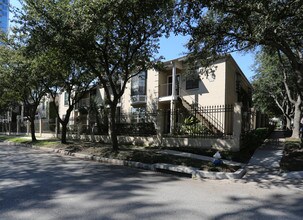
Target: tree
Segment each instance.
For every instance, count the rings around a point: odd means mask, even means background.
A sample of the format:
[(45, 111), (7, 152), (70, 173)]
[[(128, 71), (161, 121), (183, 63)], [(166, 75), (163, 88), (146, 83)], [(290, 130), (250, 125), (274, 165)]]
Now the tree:
[(17, 103), (15, 103), (16, 91), (14, 90), (10, 90), (8, 89), (12, 87), (11, 86), (8, 81), (8, 75), (11, 74), (11, 69), (8, 64), (10, 60), (10, 52), (9, 48), (1, 44), (0, 49), (0, 112), (4, 112), (8, 110), (10, 106), (11, 106)]
[[(294, 82), (289, 80), (284, 82), (283, 72), (281, 75), (282, 67), (277, 54), (270, 54), (264, 49), (257, 54), (256, 59), (254, 70), (256, 74), (253, 79), (254, 94), (253, 96), (254, 106), (261, 110), (267, 114), (274, 116), (278, 116), (282, 114), (286, 122), (287, 129), (291, 129), (291, 122), (294, 116), (294, 104), (290, 101), (293, 95), (298, 95), (296, 87)], [(286, 88), (292, 89), (290, 99), (287, 93)], [(290, 70), (288, 73), (292, 73)], [(287, 85), (283, 84), (287, 82)]]
[[(294, 0), (283, 0), (271, 1), (257, 0), (253, 1), (239, 0), (231, 0), (227, 1), (215, 0), (179, 0), (177, 6), (177, 13), (179, 21), (176, 30), (179, 34), (180, 31), (186, 34), (190, 34), (191, 38), (188, 44), (189, 51), (193, 54), (194, 57), (215, 58), (222, 55), (236, 51), (251, 50), (263, 45), (274, 52), (278, 51), (286, 56), (293, 72), (297, 75), (297, 84), (300, 89), (300, 94), (303, 89), (303, 37), (303, 6), (302, 1)], [(205, 59), (204, 61), (211, 61), (211, 59)]]
[(2, 55), (1, 63), (2, 67), (5, 67), (5, 70), (2, 75), (2, 81), (4, 88), (4, 95), (3, 93), (1, 99), (5, 104), (6, 108), (12, 107), (16, 105), (24, 104), (27, 111), (26, 117), (30, 122), (31, 133), (31, 137), (33, 142), (37, 140), (35, 134), (35, 120), (38, 106), (39, 106), (41, 99), (45, 96), (46, 92), (41, 79), (41, 74), (40, 70), (36, 67), (35, 63), (35, 59), (27, 59), (24, 55), (24, 47), (22, 46), (13, 38), (7, 41), (9, 44), (1, 47)]
[(24, 12), (20, 17), (22, 29), (29, 33), (30, 37), (29, 42), (33, 51), (45, 47), (50, 47), (60, 48), (66, 56), (70, 56), (81, 64), (80, 66), (87, 67), (95, 74), (105, 91), (107, 102), (110, 107), (110, 120), (109, 127), (113, 150), (118, 150), (118, 146), (116, 126), (116, 109), (120, 98), (123, 94), (127, 83), (132, 77), (138, 74), (143, 70), (153, 67), (158, 60), (154, 58), (158, 49), (159, 39), (162, 35), (168, 33), (170, 27), (174, 1), (160, 0), (149, 1), (129, 0), (116, 1), (116, 0), (91, 1), (77, 0), (73, 1), (65, 0), (56, 1), (46, 0), (39, 1), (31, 0), (25, 0), (24, 8)]
[(61, 94), (64, 94), (64, 103), (66, 106), (66, 111), (63, 118), (60, 114), (58, 108), (55, 108), (56, 113), (58, 120), (62, 127), (61, 134), (61, 143), (66, 144), (67, 142), (66, 135), (67, 137), (67, 126), (69, 122), (71, 114), (76, 105), (83, 97), (88, 90), (94, 85), (94, 81), (95, 77), (88, 69), (84, 68), (78, 66), (76, 62), (69, 57), (66, 57), (60, 50), (56, 50), (45, 50), (38, 55), (37, 63), (37, 67), (42, 72), (42, 77), (43, 85), (47, 92), (52, 98), (52, 100), (56, 100), (56, 97)]

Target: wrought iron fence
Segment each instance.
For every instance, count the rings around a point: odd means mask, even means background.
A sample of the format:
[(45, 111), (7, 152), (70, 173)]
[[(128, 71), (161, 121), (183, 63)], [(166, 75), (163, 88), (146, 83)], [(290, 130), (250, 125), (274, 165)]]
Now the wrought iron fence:
[(108, 134), (108, 124), (103, 122), (90, 121), (90, 120), (84, 122), (84, 121), (72, 118), (69, 120), (68, 127), (68, 132), (71, 134), (76, 134), (81, 135), (85, 134), (86, 135), (90, 135), (94, 134), (95, 135), (104, 135)]
[(195, 107), (188, 109), (177, 109), (172, 112), (169, 110), (162, 110), (164, 121), (164, 134), (169, 136), (192, 137), (215, 138), (223, 138), (230, 137), (233, 132), (233, 105), (218, 105), (220, 106)]
[(142, 136), (156, 135), (156, 126), (155, 126), (157, 119), (157, 113), (143, 112), (138, 112), (140, 113), (135, 113), (123, 114), (117, 115), (116, 119), (117, 127), (117, 131), (118, 135)]
[[(157, 116), (157, 113), (141, 112), (143, 113), (116, 114), (116, 126), (118, 135), (141, 136), (147, 136), (156, 134), (156, 129), (155, 125)], [(84, 120), (76, 120), (72, 118), (69, 121), (68, 128), (68, 132), (72, 134), (76, 134), (81, 135), (83, 134), (88, 135), (107, 135), (108, 133), (109, 124), (107, 120), (108, 118), (105, 119), (99, 118), (99, 121), (95, 118), (90, 119), (88, 117)]]

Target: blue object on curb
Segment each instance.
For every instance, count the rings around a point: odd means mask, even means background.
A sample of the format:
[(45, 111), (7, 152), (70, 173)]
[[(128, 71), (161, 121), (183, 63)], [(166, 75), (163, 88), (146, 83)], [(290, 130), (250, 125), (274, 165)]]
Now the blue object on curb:
[(220, 159), (215, 159), (214, 158), (213, 163), (215, 166), (222, 165), (223, 163), (224, 162)]
[(214, 156), (213, 164), (216, 166), (224, 164), (223, 163), (222, 159), (221, 161), (221, 156), (218, 150), (214, 155), (213, 158)]

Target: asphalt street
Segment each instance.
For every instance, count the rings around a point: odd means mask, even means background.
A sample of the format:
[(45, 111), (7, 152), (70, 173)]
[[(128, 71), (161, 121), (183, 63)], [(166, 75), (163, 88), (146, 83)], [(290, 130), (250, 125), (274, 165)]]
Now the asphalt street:
[(67, 157), (19, 146), (10, 146), (4, 143), (0, 143), (0, 219), (92, 219), (219, 219), (302, 219), (303, 213), (303, 191), (300, 187), (303, 183), (299, 182), (292, 184), (286, 181), (280, 182), (265, 182), (242, 180), (194, 180), (120, 166), (115, 166)]

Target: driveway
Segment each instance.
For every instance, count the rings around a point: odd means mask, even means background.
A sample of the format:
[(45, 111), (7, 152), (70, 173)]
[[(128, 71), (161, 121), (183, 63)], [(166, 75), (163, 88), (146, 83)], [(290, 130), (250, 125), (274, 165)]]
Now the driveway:
[(256, 182), (223, 180), (207, 180), (199, 181), (146, 171), (80, 160), (69, 157), (63, 157), (37, 150), (0, 143), (0, 219), (145, 219), (255, 219), (302, 219), (303, 211), (303, 191), (298, 188), (291, 187), (287, 184), (260, 184)]

